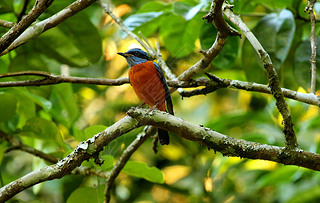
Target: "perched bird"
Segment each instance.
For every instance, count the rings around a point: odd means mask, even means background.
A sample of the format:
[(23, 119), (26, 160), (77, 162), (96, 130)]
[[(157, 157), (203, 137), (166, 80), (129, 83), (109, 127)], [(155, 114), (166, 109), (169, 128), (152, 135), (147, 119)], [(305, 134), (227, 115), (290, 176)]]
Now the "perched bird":
[[(162, 111), (166, 111), (165, 104), (165, 100), (167, 104), (167, 109), (170, 114), (174, 115), (172, 102), (167, 83), (160, 67), (154, 62), (150, 58), (147, 53), (138, 48), (134, 48), (124, 53), (117, 53), (125, 58), (129, 66), (129, 80), (135, 92), (139, 99), (150, 107), (154, 106), (158, 109)], [(158, 134), (161, 145), (169, 145), (169, 135), (167, 131), (162, 129), (158, 128)]]

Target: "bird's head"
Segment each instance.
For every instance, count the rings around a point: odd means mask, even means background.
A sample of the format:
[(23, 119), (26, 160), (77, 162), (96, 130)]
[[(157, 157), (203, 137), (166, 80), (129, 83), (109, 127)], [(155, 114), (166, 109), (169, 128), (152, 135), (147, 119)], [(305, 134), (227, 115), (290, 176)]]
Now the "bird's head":
[(151, 61), (151, 60), (147, 53), (138, 48), (133, 48), (124, 53), (120, 52), (116, 53), (126, 58), (127, 62), (128, 63), (130, 67), (135, 65), (149, 61)]

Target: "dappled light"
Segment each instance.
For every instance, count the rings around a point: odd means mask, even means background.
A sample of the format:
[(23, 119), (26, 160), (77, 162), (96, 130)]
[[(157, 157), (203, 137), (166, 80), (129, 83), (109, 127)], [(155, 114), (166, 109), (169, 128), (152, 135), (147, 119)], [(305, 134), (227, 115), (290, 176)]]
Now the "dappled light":
[[(166, 0), (153, 1), (71, 0), (62, 1), (44, 0), (23, 0), (19, 1), (5, 0), (0, 3), (0, 202), (101, 202), (170, 202), (174, 203), (187, 202), (320, 202), (320, 113), (320, 71), (315, 68), (320, 62), (320, 34), (319, 30), (320, 3), (313, 0), (280, 1)], [(161, 132), (169, 132), (170, 142), (161, 140)]]

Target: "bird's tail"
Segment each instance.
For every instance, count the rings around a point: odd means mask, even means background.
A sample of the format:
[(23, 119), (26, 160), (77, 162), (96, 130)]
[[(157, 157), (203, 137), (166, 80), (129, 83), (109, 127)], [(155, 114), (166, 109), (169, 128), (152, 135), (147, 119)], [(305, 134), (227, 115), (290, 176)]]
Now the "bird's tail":
[(168, 145), (170, 140), (169, 141), (169, 136), (168, 131), (158, 128), (158, 134), (159, 140), (161, 145)]

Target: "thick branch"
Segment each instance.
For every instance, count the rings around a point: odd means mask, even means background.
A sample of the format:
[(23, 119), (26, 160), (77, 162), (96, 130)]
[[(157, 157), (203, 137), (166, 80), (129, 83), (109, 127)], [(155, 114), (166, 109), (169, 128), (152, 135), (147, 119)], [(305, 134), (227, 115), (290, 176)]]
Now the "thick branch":
[(5, 50), (0, 50), (0, 56), (6, 54), (12, 50), (16, 48), (34, 38), (38, 36), (42, 33), (56, 26), (67, 19), (94, 3), (97, 0), (88, 0), (84, 1), (82, 0), (78, 0), (73, 3), (67, 7), (51, 17), (38, 23), (37, 23), (29, 28), (20, 36), (16, 39), (13, 42), (10, 46), (8, 45)]
[(222, 38), (225, 38), (229, 36), (241, 36), (239, 32), (231, 27), (224, 19), (222, 11), (222, 7), (224, 3), (224, 0), (213, 0), (211, 5), (209, 13), (202, 18), (208, 21), (207, 22), (207, 23), (211, 23), (213, 22), (215, 26), (218, 30), (220, 33)]
[(18, 23), (14, 26), (5, 34), (0, 38), (0, 53), (6, 49), (10, 44), (28, 28), (46, 9), (50, 6), (53, 1), (54, 0), (37, 0), (32, 10)]
[(293, 126), (292, 118), (291, 117), (288, 106), (284, 98), (283, 94), (281, 90), (280, 83), (277, 73), (274, 68), (271, 60), (268, 54), (254, 35), (249, 29), (239, 16), (237, 16), (229, 9), (225, 9), (224, 12), (231, 22), (238, 26), (247, 38), (257, 53), (264, 66), (265, 70), (266, 70), (269, 81), (269, 85), (271, 89), (273, 95), (276, 100), (276, 105), (279, 111), (282, 116), (284, 125), (284, 129), (283, 131), (285, 136), (286, 142), (286, 148), (290, 149), (299, 148)]
[(167, 113), (155, 110), (150, 113), (148, 109), (139, 109), (137, 108), (128, 110), (128, 114), (137, 120), (140, 125), (153, 125), (157, 127), (161, 127), (174, 133), (177, 135), (189, 140), (194, 141), (210, 149), (220, 152), (225, 156), (239, 157), (243, 158), (267, 160), (289, 165), (294, 165), (320, 171), (320, 155), (298, 149), (293, 149), (289, 150), (287, 148), (251, 142), (240, 139), (236, 139), (222, 134), (205, 127), (191, 123), (180, 118), (170, 115)]
[(3, 202), (9, 199), (18, 193), (36, 184), (46, 181), (60, 178), (66, 175), (66, 174), (70, 174), (72, 170), (81, 165), (82, 162), (91, 158), (96, 157), (99, 152), (110, 142), (120, 136), (140, 126), (138, 125), (136, 120), (128, 116), (127, 116), (122, 119), (105, 130), (84, 142), (80, 143), (76, 149), (70, 154), (65, 158), (61, 160), (57, 163), (53, 165), (42, 168), (38, 170), (32, 172), (6, 185), (0, 189), (0, 202)]
[(218, 151), (227, 156), (235, 156), (244, 158), (268, 160), (289, 165), (295, 165), (315, 170), (320, 171), (320, 155), (300, 150), (289, 150), (286, 148), (251, 142), (239, 139), (232, 138), (209, 129), (186, 121), (182, 119), (157, 110), (141, 109), (136, 108), (128, 111), (128, 115), (102, 132), (84, 142), (80, 143), (76, 149), (64, 159), (53, 165), (45, 167), (30, 173), (19, 179), (8, 184), (0, 189), (0, 202), (6, 201), (18, 193), (36, 184), (46, 181), (63, 177), (65, 175), (70, 173), (84, 161), (95, 157), (108, 143), (122, 135), (142, 125), (153, 125), (173, 132), (177, 135), (189, 140), (197, 142), (211, 149)]

